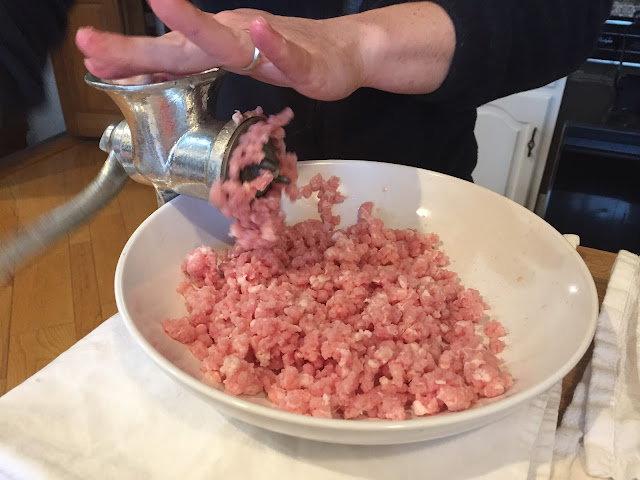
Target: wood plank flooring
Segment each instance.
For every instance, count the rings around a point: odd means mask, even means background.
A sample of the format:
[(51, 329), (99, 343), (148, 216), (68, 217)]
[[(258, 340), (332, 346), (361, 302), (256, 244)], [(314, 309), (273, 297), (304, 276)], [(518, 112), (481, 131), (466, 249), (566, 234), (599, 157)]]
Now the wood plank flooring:
[[(155, 193), (151, 187), (129, 181), (119, 195), (90, 221), (62, 239), (16, 272), (12, 280), (0, 287), (0, 395), (19, 384), (51, 361), (117, 311), (113, 289), (115, 268), (121, 251), (129, 237), (144, 219), (157, 208)], [(97, 140), (84, 140), (61, 136), (40, 147), (0, 161), (0, 241), (16, 227), (27, 223), (68, 200), (80, 191), (92, 180), (106, 159), (105, 153), (99, 150)]]

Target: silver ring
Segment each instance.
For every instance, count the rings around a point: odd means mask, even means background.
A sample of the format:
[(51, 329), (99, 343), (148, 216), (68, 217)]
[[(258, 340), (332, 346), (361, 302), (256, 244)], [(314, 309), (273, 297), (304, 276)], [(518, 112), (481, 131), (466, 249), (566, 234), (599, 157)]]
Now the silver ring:
[(246, 67), (242, 68), (241, 67), (241, 71), (249, 71), (249, 70), (253, 69), (258, 62), (260, 55), (260, 50), (256, 47), (254, 47), (254, 55), (252, 60)]
[[(260, 55), (260, 50), (256, 47), (254, 45), (254, 55), (252, 60), (246, 67), (242, 68), (241, 67), (241, 71), (248, 71), (254, 68), (255, 66), (258, 62)], [(242, 29), (249, 34), (249, 29), (247, 28)]]

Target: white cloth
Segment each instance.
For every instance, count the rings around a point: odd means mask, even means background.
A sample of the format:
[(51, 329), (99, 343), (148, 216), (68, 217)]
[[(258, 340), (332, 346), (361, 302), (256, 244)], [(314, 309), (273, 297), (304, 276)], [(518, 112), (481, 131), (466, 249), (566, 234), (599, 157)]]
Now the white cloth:
[(137, 347), (119, 318), (116, 314), (42, 370), (0, 398), (0, 479), (173, 479), (183, 477), (191, 479), (237, 479), (258, 478), (262, 480), (291, 478), (320, 479), (481, 479), (502, 480), (549, 479), (553, 469), (556, 478), (563, 478), (552, 463), (560, 390), (559, 384), (502, 420), (471, 432), (440, 440), (407, 445), (371, 447), (332, 445), (296, 439), (252, 427), (222, 415), (211, 405), (158, 371), (158, 367)]
[[(316, 479), (402, 479), (442, 478), (453, 479), (519, 479), (538, 478), (529, 474), (531, 457), (550, 398), (544, 394), (502, 421), (468, 433), (437, 441), (406, 445), (373, 447), (334, 445), (296, 439), (262, 430), (230, 419), (159, 371), (155, 364), (139, 349), (124, 327), (120, 317), (115, 315), (42, 370), (0, 398), (0, 479), (175, 479), (186, 475), (190, 479), (274, 479), (293, 478)], [(557, 410), (559, 390), (555, 388), (552, 412)]]
[(640, 257), (622, 250), (616, 258), (611, 277), (603, 303), (595, 336), (593, 358), (574, 394), (573, 401), (566, 411), (556, 437), (552, 479), (566, 479), (609, 478), (624, 480), (640, 479), (640, 378), (639, 374), (640, 332)]

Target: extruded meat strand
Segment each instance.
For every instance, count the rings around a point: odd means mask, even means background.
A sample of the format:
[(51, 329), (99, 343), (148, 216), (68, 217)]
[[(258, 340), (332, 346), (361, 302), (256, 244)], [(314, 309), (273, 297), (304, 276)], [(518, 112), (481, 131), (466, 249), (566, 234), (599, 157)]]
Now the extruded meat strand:
[[(260, 121), (253, 124), (241, 135), (235, 148), (231, 153), (228, 163), (227, 179), (218, 179), (212, 186), (210, 193), (210, 201), (226, 216), (235, 220), (229, 234), (235, 238), (238, 245), (246, 249), (261, 247), (270, 247), (274, 245), (285, 224), (285, 216), (281, 209), (281, 200), (283, 191), (292, 200), (298, 198), (297, 179), (297, 156), (293, 153), (287, 152), (284, 140), (285, 134), (284, 127), (293, 119), (293, 111), (287, 108), (280, 113), (267, 117), (265, 121)], [(273, 174), (265, 169), (256, 179), (249, 182), (241, 182), (240, 177), (241, 170), (250, 164), (258, 164), (266, 157), (262, 147), (270, 141), (277, 159), (279, 163), (280, 175), (288, 177), (292, 182), (288, 185), (274, 183), (264, 196), (256, 199), (256, 193), (264, 190), (273, 181)], [(236, 112), (233, 117), (234, 123), (239, 124), (245, 119), (264, 114), (259, 106), (256, 110), (243, 114)]]

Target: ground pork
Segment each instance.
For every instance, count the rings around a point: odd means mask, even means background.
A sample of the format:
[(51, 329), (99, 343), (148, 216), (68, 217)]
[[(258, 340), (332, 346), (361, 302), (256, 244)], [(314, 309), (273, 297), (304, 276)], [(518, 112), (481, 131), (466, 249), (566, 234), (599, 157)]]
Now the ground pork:
[[(257, 243), (248, 249), (239, 230), (235, 230), (239, 241), (230, 249), (218, 252), (204, 245), (187, 254), (181, 269), (186, 277), (178, 289), (185, 299), (188, 315), (163, 320), (163, 328), (170, 337), (187, 345), (200, 362), (202, 371), (231, 395), (266, 395), (275, 407), (291, 412), (319, 417), (352, 419), (366, 417), (396, 420), (468, 409), (482, 398), (500, 396), (514, 384), (497, 355), (504, 349), (504, 327), (495, 320), (484, 323), (487, 307), (477, 290), (463, 287), (455, 273), (447, 269), (448, 258), (440, 248), (438, 235), (409, 229), (389, 229), (373, 214), (373, 203), (362, 204), (356, 224), (339, 229), (340, 217), (332, 214), (332, 205), (345, 199), (339, 192), (339, 178), (315, 176), (310, 183), (293, 192), (295, 198), (317, 194), (320, 219), (310, 219), (287, 227), (278, 212), (275, 239), (260, 226)], [(280, 204), (274, 194), (272, 214)], [(268, 249), (261, 242), (268, 238)]]
[[(297, 155), (287, 151), (284, 141), (285, 133), (284, 128), (293, 118), (293, 111), (288, 108), (278, 114), (269, 116), (266, 120), (254, 123), (239, 139), (229, 158), (227, 179), (218, 179), (212, 186), (210, 193), (210, 201), (226, 216), (234, 220), (229, 234), (236, 239), (236, 243), (244, 248), (269, 247), (274, 245), (285, 224), (285, 216), (281, 209), (281, 200), (283, 191), (292, 200), (298, 197), (297, 181)], [(251, 182), (240, 182), (240, 171), (249, 164), (260, 164), (264, 157), (263, 146), (269, 142), (273, 147), (275, 156), (279, 163), (281, 175), (288, 177), (292, 182), (288, 185), (274, 183), (264, 196), (256, 199), (256, 193), (264, 190), (273, 181), (273, 173), (263, 169), (261, 175)], [(259, 106), (255, 111), (244, 113), (236, 112), (233, 117), (235, 123), (240, 124), (244, 119), (264, 114)]]

